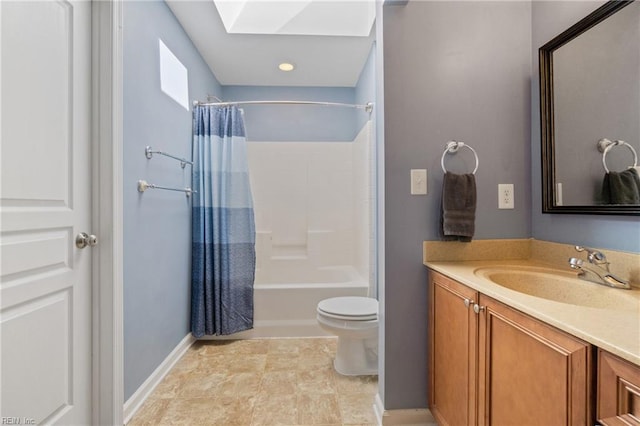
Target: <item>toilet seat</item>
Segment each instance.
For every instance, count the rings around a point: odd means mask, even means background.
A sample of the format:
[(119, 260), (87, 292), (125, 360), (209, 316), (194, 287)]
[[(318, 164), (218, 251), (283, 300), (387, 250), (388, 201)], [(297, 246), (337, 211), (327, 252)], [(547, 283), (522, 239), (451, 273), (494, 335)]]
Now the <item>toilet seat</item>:
[(378, 309), (378, 302), (375, 298), (363, 297), (346, 296), (326, 299), (319, 302), (317, 306), (317, 319), (319, 327), (326, 332), (335, 335), (338, 339), (335, 359), (333, 364), (336, 372), (343, 375), (353, 376), (378, 374), (378, 334), (379, 330)]
[(317, 310), (319, 314), (331, 318), (349, 321), (372, 321), (377, 320), (378, 312), (378, 300), (366, 297), (337, 297), (323, 300), (318, 303)]

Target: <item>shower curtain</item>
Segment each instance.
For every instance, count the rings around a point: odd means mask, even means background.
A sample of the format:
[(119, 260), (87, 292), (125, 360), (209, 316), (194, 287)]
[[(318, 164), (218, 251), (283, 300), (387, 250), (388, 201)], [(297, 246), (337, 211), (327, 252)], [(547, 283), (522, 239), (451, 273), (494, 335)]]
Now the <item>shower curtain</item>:
[(192, 294), (191, 331), (196, 338), (206, 335), (226, 335), (253, 328), (253, 287), (255, 275), (255, 227), (253, 205), (250, 188), (244, 123), (241, 111), (235, 106), (223, 107), (195, 106), (193, 117), (193, 190), (197, 192), (193, 197), (192, 212)]

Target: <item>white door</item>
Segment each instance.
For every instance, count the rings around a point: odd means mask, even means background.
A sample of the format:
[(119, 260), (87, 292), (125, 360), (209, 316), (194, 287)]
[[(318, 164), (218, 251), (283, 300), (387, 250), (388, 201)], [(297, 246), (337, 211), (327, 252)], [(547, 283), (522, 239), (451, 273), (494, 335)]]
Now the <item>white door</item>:
[(1, 73), (0, 230), (0, 268), (1, 396), (0, 415), (3, 423), (89, 425), (91, 415), (91, 248), (78, 249), (75, 244), (76, 235), (81, 232), (91, 233), (90, 197), (91, 43), (91, 2), (71, 0), (13, 1), (0, 0)]

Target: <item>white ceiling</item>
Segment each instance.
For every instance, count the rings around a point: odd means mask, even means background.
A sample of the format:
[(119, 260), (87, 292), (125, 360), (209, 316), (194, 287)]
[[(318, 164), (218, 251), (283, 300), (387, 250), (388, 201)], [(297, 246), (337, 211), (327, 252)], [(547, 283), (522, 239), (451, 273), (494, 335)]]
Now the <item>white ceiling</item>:
[[(300, 35), (228, 34), (212, 0), (165, 0), (218, 80), (223, 85), (297, 86), (342, 87), (355, 87), (374, 40), (374, 29), (367, 37)], [(291, 72), (279, 71), (277, 65), (282, 62), (292, 62), (297, 68)], [(351, 1), (341, 0), (340, 3), (347, 4)], [(307, 14), (303, 18), (311, 22)], [(301, 30), (298, 24), (292, 25)]]
[(361, 36), (365, 37), (369, 35), (375, 16), (375, 1), (370, 0), (224, 0), (213, 0), (227, 32), (232, 33), (257, 34), (323, 35), (342, 36)]

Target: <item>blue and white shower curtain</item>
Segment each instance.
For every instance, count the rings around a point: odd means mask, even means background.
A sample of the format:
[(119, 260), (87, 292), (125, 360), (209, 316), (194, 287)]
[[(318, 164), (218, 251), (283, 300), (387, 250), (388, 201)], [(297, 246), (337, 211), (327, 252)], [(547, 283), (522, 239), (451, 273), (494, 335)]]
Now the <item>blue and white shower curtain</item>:
[(253, 205), (250, 188), (244, 123), (241, 111), (235, 106), (223, 107), (195, 106), (193, 121), (193, 190), (197, 192), (193, 197), (192, 214), (192, 294), (191, 331), (196, 338), (206, 335), (226, 335), (253, 328), (253, 287), (255, 275), (255, 227)]

